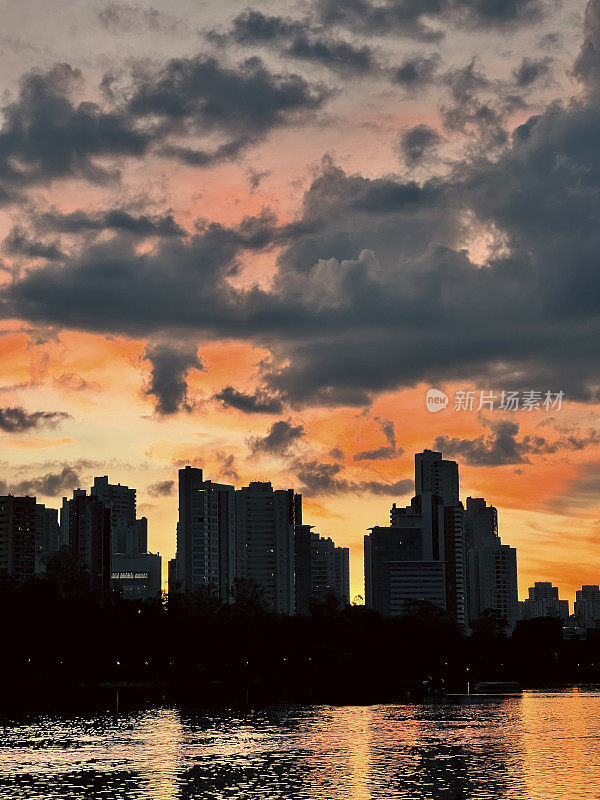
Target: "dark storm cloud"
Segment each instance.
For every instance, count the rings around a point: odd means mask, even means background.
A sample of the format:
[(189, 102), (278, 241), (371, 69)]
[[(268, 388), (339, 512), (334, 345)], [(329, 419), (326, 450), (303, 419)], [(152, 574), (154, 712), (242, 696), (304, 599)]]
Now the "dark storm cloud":
[(60, 496), (79, 487), (81, 483), (79, 472), (74, 466), (65, 465), (57, 472), (51, 472), (38, 476), (26, 478), (13, 483), (0, 481), (0, 493), (10, 493), (16, 496), (36, 496), (53, 497)]
[(150, 362), (152, 366), (149, 386), (145, 391), (146, 396), (152, 396), (155, 400), (155, 409), (158, 414), (163, 415), (174, 414), (181, 410), (192, 410), (188, 395), (187, 375), (191, 369), (204, 370), (204, 366), (197, 353), (197, 347), (190, 345), (170, 343), (161, 343), (154, 345), (148, 345), (144, 352), (144, 359)]
[[(297, 221), (281, 228), (269, 214), (248, 219), (235, 229), (209, 224), (187, 239), (160, 240), (152, 252), (141, 253), (127, 240), (95, 243), (62, 264), (47, 264), (24, 273), (0, 290), (0, 311), (5, 318), (19, 316), (36, 324), (154, 337), (161, 335), (242, 338), (270, 349), (271, 359), (261, 366), (263, 386), (286, 403), (365, 406), (376, 393), (422, 382), (467, 379), (485, 388), (563, 390), (569, 399), (593, 400), (600, 364), (596, 343), (600, 338), (600, 228), (600, 98), (593, 88), (595, 48), (585, 48), (587, 94), (564, 105), (554, 103), (506, 136), (495, 136), (506, 122), (490, 116), (479, 94), (490, 90), (489, 80), (472, 64), (447, 76), (448, 93), (458, 109), (452, 122), (469, 127), (475, 152), (446, 175), (418, 183), (397, 177), (372, 178), (346, 173), (327, 158), (305, 194)], [(235, 288), (229, 281), (243, 263), (244, 251), (270, 248), (280, 246), (277, 268), (269, 288)], [(466, 250), (475, 236), (478, 247)]]
[(412, 166), (419, 164), (435, 151), (438, 146), (444, 142), (444, 137), (437, 131), (431, 127), (425, 124), (420, 124), (405, 130), (399, 135), (396, 147), (397, 151), (402, 160), (404, 160), (407, 165)]
[(408, 90), (417, 90), (433, 82), (440, 64), (442, 60), (436, 55), (428, 56), (416, 55), (405, 60), (401, 65), (396, 68), (393, 78), (394, 82), (401, 85)]
[(256, 436), (250, 438), (248, 444), (253, 454), (262, 453), (277, 455), (285, 455), (289, 450), (292, 445), (306, 435), (302, 424), (295, 426), (288, 420), (280, 420), (273, 423), (267, 435), (263, 437)]
[(263, 390), (257, 389), (251, 393), (240, 391), (231, 386), (226, 386), (221, 391), (214, 395), (214, 399), (218, 401), (225, 407), (235, 408), (246, 413), (280, 413), (282, 409), (283, 405), (280, 399), (271, 395)]
[(98, 184), (116, 177), (115, 170), (100, 165), (95, 159), (104, 156), (141, 156), (146, 152), (150, 142), (148, 134), (133, 128), (127, 119), (120, 113), (102, 110), (97, 104), (90, 102), (75, 103), (71, 99), (72, 91), (81, 79), (81, 73), (67, 64), (58, 64), (46, 73), (32, 72), (22, 77), (18, 99), (2, 108), (4, 121), (0, 130), (0, 190), (23, 186), (60, 177), (79, 176)]
[(174, 480), (165, 480), (159, 481), (153, 483), (148, 486), (146, 491), (149, 496), (157, 498), (157, 497), (170, 496), (174, 494), (176, 485)]
[(597, 89), (600, 84), (600, 0), (589, 0), (586, 9), (584, 24), (584, 40), (580, 51), (574, 65), (574, 74), (590, 89)]
[(219, 44), (232, 43), (248, 46), (267, 46), (276, 48), (282, 55), (322, 65), (330, 69), (346, 73), (364, 74), (379, 69), (376, 58), (371, 48), (366, 45), (357, 46), (349, 42), (330, 37), (322, 29), (316, 28), (307, 20), (297, 20), (287, 17), (265, 15), (261, 12), (253, 9), (248, 9), (234, 19), (229, 30), (224, 33), (210, 32), (207, 37)]
[(29, 430), (46, 427), (54, 428), (61, 422), (72, 417), (66, 412), (54, 412), (44, 411), (28, 412), (20, 406), (0, 408), (0, 430), (11, 433), (21, 433)]
[(347, 493), (356, 494), (367, 494), (398, 496), (411, 491), (414, 485), (412, 479), (402, 479), (396, 482), (388, 483), (377, 481), (351, 481), (342, 476), (343, 468), (340, 464), (332, 464), (316, 461), (318, 460), (304, 461), (298, 460), (291, 465), (302, 485), (299, 490), (303, 495), (309, 496)]
[[(233, 148), (226, 156), (231, 157), (275, 127), (289, 123), (306, 112), (313, 112), (321, 108), (330, 93), (325, 87), (311, 85), (299, 75), (277, 75), (270, 72), (259, 58), (248, 58), (236, 68), (224, 67), (214, 58), (200, 55), (193, 58), (173, 59), (158, 71), (137, 75), (133, 90), (127, 100), (127, 112), (136, 119), (157, 118), (161, 121), (163, 131), (207, 134), (215, 132), (228, 136), (230, 140), (223, 143), (220, 148)], [(193, 150), (171, 146), (173, 154), (193, 160)], [(217, 148), (212, 157), (217, 159), (225, 157)], [(205, 151), (197, 151), (204, 158), (209, 157)]]
[(125, 210), (116, 208), (111, 210), (89, 213), (79, 210), (68, 213), (63, 213), (56, 211), (43, 213), (33, 218), (35, 226), (43, 230), (72, 234), (95, 232), (99, 233), (106, 230), (129, 233), (135, 236), (149, 236), (172, 237), (185, 236), (186, 232), (175, 220), (172, 214), (150, 216), (146, 215), (135, 215)]
[(53, 242), (47, 243), (31, 238), (25, 230), (19, 226), (15, 226), (4, 240), (2, 248), (5, 253), (12, 256), (23, 256), (29, 258), (39, 258), (51, 261), (56, 261), (61, 260), (64, 256), (57, 242)]
[(449, 23), (471, 28), (486, 28), (514, 26), (541, 17), (547, 9), (547, 3), (542, 0), (384, 0), (380, 3), (373, 0), (317, 0), (315, 5), (322, 21), (327, 24), (340, 26), (356, 32), (365, 34), (398, 35), (429, 41), (439, 40), (443, 35), (438, 28), (432, 28), (431, 23)]
[(570, 451), (577, 451), (600, 444), (600, 434), (593, 430), (583, 435), (571, 432), (562, 435), (558, 440), (550, 441), (541, 436), (527, 435), (518, 440), (519, 424), (508, 420), (501, 420), (497, 422), (489, 421), (485, 424), (491, 429), (492, 434), (479, 436), (472, 439), (462, 439), (443, 436), (436, 437), (433, 449), (442, 451), (446, 456), (459, 458), (463, 463), (476, 466), (495, 466), (511, 464), (530, 463), (529, 455), (551, 455), (563, 450)]
[(522, 442), (518, 442), (516, 438), (519, 430), (519, 424), (506, 420), (488, 424), (493, 432), (489, 435), (482, 435), (473, 439), (462, 439), (443, 436), (436, 437), (434, 448), (443, 452), (445, 456), (460, 459), (462, 463), (479, 466), (494, 466), (512, 464), (529, 463), (526, 454), (527, 450)]
[(547, 58), (541, 59), (533, 59), (526, 56), (514, 71), (514, 75), (517, 85), (521, 88), (528, 87), (540, 80), (548, 76), (552, 59)]
[[(326, 87), (312, 85), (298, 75), (272, 74), (258, 58), (250, 58), (237, 67), (224, 67), (215, 59), (199, 55), (193, 58), (170, 60), (154, 71), (138, 68), (125, 87), (119, 87), (117, 77), (106, 75), (102, 82), (109, 105), (108, 110), (93, 102), (78, 102), (73, 99), (76, 90), (82, 87), (82, 74), (68, 64), (59, 64), (45, 72), (30, 72), (22, 78), (18, 98), (1, 109), (4, 119), (0, 131), (0, 204), (16, 199), (19, 188), (75, 175), (97, 184), (118, 179), (120, 172), (111, 164), (105, 165), (101, 160), (126, 156), (143, 157), (153, 148), (164, 155), (198, 166), (234, 158), (275, 127), (291, 123), (306, 113), (318, 111), (330, 95)], [(172, 137), (198, 137), (219, 135), (225, 140), (210, 149), (172, 142)]]

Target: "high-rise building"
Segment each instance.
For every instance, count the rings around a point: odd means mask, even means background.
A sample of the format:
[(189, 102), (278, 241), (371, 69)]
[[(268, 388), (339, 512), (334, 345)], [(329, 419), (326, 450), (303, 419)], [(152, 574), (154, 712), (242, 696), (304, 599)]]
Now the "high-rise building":
[(496, 507), (488, 506), (483, 498), (470, 498), (466, 500), (465, 526), (468, 554), (468, 614), (470, 622), (476, 620), (482, 612), (491, 609), (498, 611), (507, 622), (510, 629), (516, 624), (518, 607), (517, 566), (516, 549), (502, 544), (498, 531), (498, 517)]
[(34, 497), (16, 497), (9, 495), (0, 497), (0, 572), (8, 575), (18, 580), (25, 580), (34, 576), (35, 569), (36, 543), (36, 502)]
[(48, 508), (43, 504), (36, 504), (35, 509), (35, 574), (45, 573), (47, 561), (59, 551), (59, 532), (58, 509)]
[(161, 589), (161, 556), (148, 552), (148, 529), (146, 517), (137, 518), (137, 490), (120, 484), (111, 484), (107, 476), (95, 477), (89, 494), (103, 503), (110, 515), (111, 587), (126, 599), (143, 600), (159, 596)]
[(182, 591), (192, 592), (203, 588), (224, 601), (230, 598), (236, 573), (235, 552), (235, 490), (233, 486), (215, 483), (204, 479), (202, 469), (187, 466), (179, 471), (179, 519), (177, 527), (176, 580)]
[(296, 614), (309, 614), (311, 601), (321, 601), (328, 595), (335, 595), (343, 605), (349, 602), (349, 548), (336, 547), (331, 538), (324, 538), (313, 532), (311, 525), (295, 525), (295, 574)]
[(346, 547), (336, 546), (334, 551), (335, 565), (335, 590), (338, 597), (346, 604), (350, 604), (350, 573), (349, 548)]
[(111, 553), (125, 553), (127, 549), (127, 534), (129, 526), (136, 522), (136, 490), (120, 484), (110, 484), (108, 476), (94, 477), (94, 483), (89, 493), (99, 498), (110, 510), (111, 540)]
[(270, 611), (281, 614), (293, 614), (295, 610), (295, 522), (298, 503), (293, 490), (273, 490), (271, 482), (251, 482), (248, 486), (235, 491), (235, 551), (236, 577), (260, 587), (265, 607)]
[(457, 462), (443, 459), (441, 453), (426, 449), (421, 453), (415, 454), (415, 495), (430, 493), (440, 496), (446, 506), (455, 506), (459, 504), (459, 485), (458, 466)]
[(416, 494), (409, 507), (399, 508), (394, 504), (390, 513), (390, 527), (375, 526), (365, 538), (365, 582), (366, 604), (383, 614), (392, 616), (402, 614), (407, 600), (426, 600), (451, 613), (462, 627), (466, 626), (466, 555), (463, 520), (463, 507), (459, 500), (457, 463), (443, 459), (441, 454), (427, 450), (415, 456), (415, 480)]
[(595, 628), (600, 627), (600, 587), (597, 585), (583, 585), (581, 589), (576, 592), (576, 600), (574, 604), (574, 613), (578, 625), (584, 628)]
[(569, 616), (569, 604), (567, 600), (560, 600), (558, 587), (554, 587), (551, 582), (535, 582), (534, 586), (528, 589), (528, 598), (523, 601), (519, 602), (518, 615), (519, 619), (524, 620), (541, 617), (555, 617), (566, 621)]
[(72, 500), (63, 499), (61, 513), (61, 535), (68, 535), (69, 549), (74, 559), (89, 572), (91, 590), (100, 594), (103, 598), (107, 598), (110, 591), (111, 569), (111, 510), (98, 496), (86, 494), (85, 490), (74, 490)]

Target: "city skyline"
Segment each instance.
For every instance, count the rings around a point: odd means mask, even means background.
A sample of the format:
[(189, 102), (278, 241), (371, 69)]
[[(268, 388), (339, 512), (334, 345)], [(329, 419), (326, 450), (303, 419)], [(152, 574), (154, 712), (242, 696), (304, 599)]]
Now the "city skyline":
[[(412, 453), (431, 447), (461, 461), (464, 496), (491, 498), (501, 511), (504, 536), (520, 550), (520, 595), (542, 574), (560, 585), (572, 601), (581, 581), (592, 584), (600, 561), (598, 387), (597, 191), (599, 11), (597, 2), (529, 0), (507, 3), (438, 0), (426, 15), (413, 3), (401, 19), (390, 2), (363, 20), (350, 2), (336, 13), (326, 0), (311, 0), (307, 8), (172, 0), (141, 4), (60, 0), (51, 5), (28, 0), (5, 9), (0, 57), (0, 438), (3, 491), (27, 489), (48, 504), (100, 473), (136, 485), (158, 549), (172, 557), (174, 471), (184, 462), (203, 467), (214, 481), (244, 484), (265, 479), (300, 491), (313, 524), (350, 548), (358, 565), (363, 529), (386, 522), (385, 499), (409, 502)], [(445, 408), (425, 405), (431, 388), (450, 398)], [(353, 566), (353, 593), (359, 592), (360, 568)]]
[[(273, 499), (281, 495), (283, 508), (295, 509), (290, 519), (291, 531), (288, 547), (294, 548), (294, 537), (298, 538), (298, 531), (309, 543), (311, 538), (327, 547), (327, 541), (339, 552), (346, 546), (332, 541), (325, 531), (313, 532), (314, 526), (303, 514), (303, 496), (296, 494), (293, 488), (274, 490), (270, 482), (251, 482), (248, 487), (237, 488), (231, 484), (216, 483), (205, 477), (202, 469), (188, 465), (179, 469), (179, 521), (173, 533), (173, 542), (183, 541), (183, 521), (192, 511), (190, 490), (215, 491), (214, 510), (208, 514), (222, 513), (223, 507), (231, 534), (221, 531), (222, 523), (214, 523), (211, 540), (216, 559), (213, 566), (207, 565), (205, 575), (199, 582), (191, 582), (191, 571), (186, 581), (183, 560), (180, 567), (175, 567), (177, 546), (172, 556), (167, 556), (154, 547), (158, 555), (153, 555), (152, 538), (148, 533), (148, 522), (146, 518), (137, 519), (137, 488), (124, 484), (111, 484), (109, 476), (95, 476), (89, 494), (82, 488), (74, 489), (72, 498), (63, 497), (62, 508), (54, 508), (35, 502), (36, 497), (16, 498), (34, 501), (32, 508), (44, 521), (40, 523), (36, 521), (36, 531), (41, 524), (41, 535), (48, 551), (49, 537), (56, 539), (58, 549), (69, 542), (68, 527), (72, 504), (82, 500), (101, 500), (110, 510), (110, 550), (113, 560), (111, 570), (114, 580), (121, 569), (123, 577), (131, 577), (130, 569), (149, 569), (149, 562), (135, 561), (137, 557), (157, 559), (162, 590), (172, 586), (188, 592), (202, 586), (214, 585), (217, 595), (223, 602), (232, 596), (234, 579), (248, 579), (250, 584), (265, 585), (262, 574), (255, 575), (236, 565), (234, 553), (237, 547), (234, 543), (246, 523), (241, 523), (243, 512), (237, 501), (249, 492), (258, 492), (258, 499), (266, 490)], [(401, 530), (403, 514), (423, 513), (418, 498), (423, 493), (437, 493), (444, 504), (460, 509), (464, 554), (463, 592), (465, 607), (460, 613), (455, 606), (452, 613), (465, 625), (467, 618), (475, 619), (479, 613), (494, 604), (482, 602), (481, 607), (466, 608), (466, 595), (475, 596), (474, 580), (478, 584), (479, 578), (475, 577), (479, 570), (497, 569), (489, 559), (495, 552), (502, 559), (499, 563), (506, 570), (505, 559), (516, 549), (502, 536), (500, 540), (497, 508), (487, 498), (467, 497), (463, 505), (461, 498), (459, 471), (460, 465), (453, 461), (444, 459), (442, 454), (427, 449), (414, 455), (414, 497), (412, 502), (418, 501), (415, 508), (402, 509), (394, 502), (388, 516), (393, 528), (370, 526), (371, 531), (386, 531)], [(553, 587), (553, 581), (542, 575), (537, 575), (534, 581), (518, 593), (519, 607), (525, 609), (527, 601), (535, 597), (543, 601), (548, 597), (558, 598), (559, 590), (563, 606), (555, 615), (566, 618), (575, 607), (575, 600), (589, 602), (594, 609), (600, 600), (593, 592), (599, 583), (580, 582), (572, 599), (564, 599), (564, 587)], [(359, 593), (350, 588), (342, 593), (354, 601), (359, 596), (368, 605), (366, 584), (362, 583)], [(512, 611), (507, 607), (501, 606), (505, 616), (513, 626), (517, 618), (516, 608)], [(36, 532), (35, 572), (40, 572), (40, 541)], [(364, 575), (365, 565), (364, 561), (367, 535), (361, 549), (359, 566)], [(296, 613), (293, 605), (272, 608), (280, 613)], [(265, 523), (261, 511), (257, 520), (261, 538)], [(351, 556), (349, 562), (349, 574), (358, 571)], [(155, 566), (151, 566), (150, 584), (156, 586), (154, 575)], [(257, 553), (261, 552), (268, 545), (261, 539)], [(498, 545), (489, 543), (489, 538), (498, 540)], [(406, 522), (409, 526), (413, 524), (409, 515)], [(222, 538), (227, 549), (223, 551)], [(479, 558), (484, 559), (479, 567)], [(151, 592), (140, 596), (151, 596)], [(308, 607), (303, 599), (303, 607)], [(522, 618), (530, 618), (531, 613)]]

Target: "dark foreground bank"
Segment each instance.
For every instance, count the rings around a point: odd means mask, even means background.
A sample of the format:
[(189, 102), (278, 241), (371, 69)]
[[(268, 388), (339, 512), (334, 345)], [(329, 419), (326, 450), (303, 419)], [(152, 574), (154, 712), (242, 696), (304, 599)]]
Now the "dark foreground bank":
[(254, 592), (239, 590), (231, 604), (222, 606), (207, 596), (175, 595), (168, 601), (131, 602), (115, 597), (103, 602), (78, 587), (46, 579), (20, 584), (0, 580), (0, 621), (4, 648), (0, 662), (1, 707), (45, 707), (52, 703), (84, 703), (98, 693), (112, 697), (118, 688), (125, 695), (215, 705), (238, 702), (381, 703), (442, 696), (448, 692), (465, 692), (481, 681), (517, 681), (523, 688), (582, 682), (600, 684), (600, 640), (590, 632), (586, 639), (563, 639), (560, 621), (546, 618), (519, 623), (510, 637), (505, 635), (505, 624), (493, 613), (484, 614), (467, 637), (449, 615), (426, 602), (409, 604), (402, 618), (386, 619), (360, 606), (339, 607), (333, 598), (312, 606), (311, 615), (281, 618), (264, 612)]

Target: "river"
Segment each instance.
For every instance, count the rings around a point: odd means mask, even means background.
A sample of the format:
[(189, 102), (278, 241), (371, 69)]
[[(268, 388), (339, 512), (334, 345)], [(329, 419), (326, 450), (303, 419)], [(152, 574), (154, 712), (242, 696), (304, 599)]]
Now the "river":
[(550, 692), (526, 691), (517, 696), (452, 697), (442, 704), (351, 706), (280, 706), (250, 711), (240, 709), (194, 712), (169, 705), (134, 712), (93, 714), (83, 717), (38, 716), (0, 722), (0, 798), (18, 798), (108, 800), (144, 798), (151, 800), (255, 800), (373, 800), (377, 799), (496, 800), (581, 800), (600, 797), (600, 691), (570, 689)]

